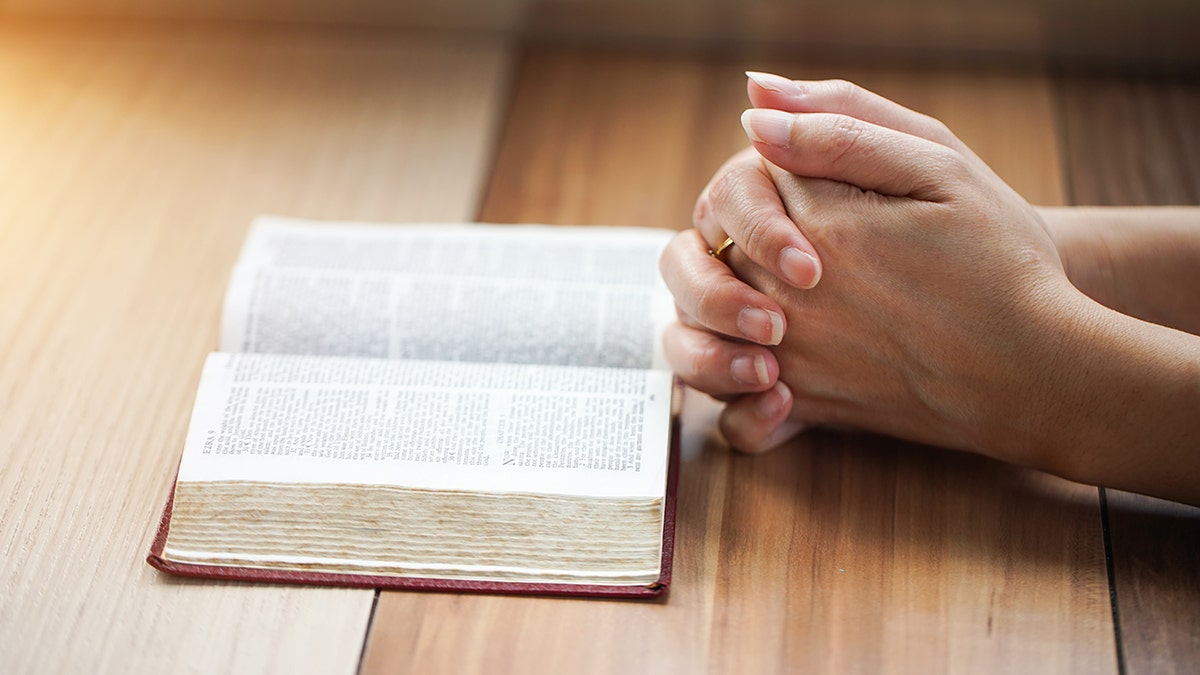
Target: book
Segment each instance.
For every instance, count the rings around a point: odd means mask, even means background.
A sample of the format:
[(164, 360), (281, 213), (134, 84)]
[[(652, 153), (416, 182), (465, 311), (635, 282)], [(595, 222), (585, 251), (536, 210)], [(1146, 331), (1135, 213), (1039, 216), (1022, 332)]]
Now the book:
[(147, 562), (165, 572), (202, 577), (370, 587), (629, 597), (660, 596), (669, 586), (678, 449), (673, 430), (676, 387), (661, 353), (661, 331), (674, 317), (674, 304), (657, 272), (657, 257), (674, 232), (648, 228), (320, 223), (261, 216), (254, 222), (230, 279), (222, 315), (220, 349), (205, 361), (176, 479)]

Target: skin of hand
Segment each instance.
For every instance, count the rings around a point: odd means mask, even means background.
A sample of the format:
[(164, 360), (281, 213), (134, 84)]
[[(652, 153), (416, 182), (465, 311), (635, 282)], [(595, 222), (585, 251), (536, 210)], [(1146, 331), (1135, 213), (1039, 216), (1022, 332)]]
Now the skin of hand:
[[(1119, 314), (1092, 301), (1068, 281), (1052, 235), (1040, 215), (937, 124), (873, 95), (853, 94), (819, 104), (859, 115), (755, 110), (743, 118), (756, 149), (769, 163), (744, 155), (731, 160), (706, 190), (696, 211), (698, 232), (680, 234), (663, 255), (662, 269), (682, 311), (678, 334), (703, 333), (733, 349), (761, 348), (712, 335), (713, 331), (736, 337), (714, 315), (731, 311), (715, 299), (730, 298), (753, 303), (776, 302), (790, 328), (773, 352), (783, 385), (760, 383), (763, 393), (733, 399), (722, 418), (722, 428), (736, 448), (764, 448), (780, 438), (779, 421), (853, 426), (938, 445), (974, 451), (1088, 482), (1111, 484), (1191, 502), (1200, 499), (1193, 476), (1197, 474), (1194, 410), (1200, 408), (1200, 350), (1194, 337)], [(771, 236), (811, 244), (821, 262), (819, 284), (807, 291), (750, 261), (780, 250)], [(761, 195), (765, 174), (777, 189), (793, 232), (761, 212), (772, 207), (746, 198), (746, 184)], [(705, 253), (726, 232), (739, 243), (724, 266)], [(671, 361), (687, 382), (687, 368), (704, 365), (702, 357)], [(733, 272), (764, 294), (755, 296), (737, 288)], [(717, 379), (706, 383), (710, 394), (734, 393)], [(1132, 445), (1147, 450), (1139, 456), (1123, 451)]]
[[(1068, 281), (1053, 243), (1036, 211), (955, 150), (924, 139), (836, 114), (757, 111), (747, 121), (761, 152), (775, 163), (767, 166), (790, 217), (819, 252), (825, 268), (821, 283), (812, 289), (796, 289), (733, 252), (729, 267), (752, 286), (779, 301), (792, 328), (775, 351), (781, 377), (794, 396), (790, 418), (804, 424), (851, 426), (948, 447), (993, 453), (989, 438), (1038, 434), (1042, 425), (1021, 408), (1030, 395), (1049, 390), (1059, 347), (1073, 326), (1062, 321), (1079, 295)], [(714, 219), (737, 231), (740, 203), (722, 199), (720, 190), (712, 202)], [(1024, 438), (1012, 444), (1014, 451), (1030, 445)]]
[[(769, 345), (775, 342), (759, 339), (733, 325), (730, 318), (756, 312), (779, 313), (779, 304), (767, 295), (754, 293), (719, 261), (708, 259), (664, 258), (663, 273), (671, 287), (700, 288), (698, 293), (676, 293), (680, 322), (670, 329), (665, 340), (667, 356), (685, 383), (730, 402), (721, 419), (723, 432), (735, 447), (750, 451), (770, 449), (807, 426), (788, 418), (793, 401), (790, 389), (774, 381), (779, 365), (771, 352), (731, 340), (721, 340), (715, 333)], [(734, 156), (718, 171), (698, 199), (694, 214), (695, 230), (680, 236), (698, 247), (704, 239), (714, 248), (726, 235), (721, 219), (735, 219), (737, 226), (728, 228), (739, 249), (779, 278), (800, 289), (815, 287), (823, 271), (816, 250), (787, 214), (772, 178), (772, 167), (753, 147)], [(796, 82), (772, 75), (749, 73), (748, 93), (753, 104), (787, 111), (832, 113), (925, 139), (955, 153), (965, 164), (1006, 192), (1013, 201), (1025, 203), (941, 123), (844, 81)], [(885, 171), (872, 178), (881, 192), (899, 190)], [(745, 372), (748, 361), (759, 365), (755, 372), (767, 375), (752, 382), (734, 372)], [(762, 393), (734, 398), (749, 391)], [(731, 306), (741, 308), (737, 313), (728, 311)]]

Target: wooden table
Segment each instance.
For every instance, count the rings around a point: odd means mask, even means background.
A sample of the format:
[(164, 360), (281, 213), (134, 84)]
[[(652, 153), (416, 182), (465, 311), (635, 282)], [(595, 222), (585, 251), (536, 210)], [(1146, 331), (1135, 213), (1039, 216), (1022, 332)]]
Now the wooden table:
[(157, 574), (143, 562), (182, 444), (203, 357), (215, 346), (223, 288), (251, 217), (261, 211), (316, 218), (624, 224), (686, 228), (694, 196), (722, 159), (746, 143), (736, 118), (745, 105), (742, 69), (774, 70), (798, 77), (847, 77), (944, 120), (1031, 201), (1043, 203), (1200, 203), (1200, 84), (1193, 80), (1082, 76), (1041, 71), (786, 61), (741, 52), (716, 56), (517, 45), (500, 40), (357, 29), (41, 22), (0, 22), (0, 671), (9, 672), (752, 672), (843, 671), (1185, 672), (1200, 664), (1200, 514), (1198, 510), (1083, 486), (978, 458), (876, 437), (817, 432), (763, 458), (733, 455), (711, 429), (715, 406), (694, 394), (687, 400), (674, 587), (667, 601), (651, 603), (388, 592), (188, 581)]

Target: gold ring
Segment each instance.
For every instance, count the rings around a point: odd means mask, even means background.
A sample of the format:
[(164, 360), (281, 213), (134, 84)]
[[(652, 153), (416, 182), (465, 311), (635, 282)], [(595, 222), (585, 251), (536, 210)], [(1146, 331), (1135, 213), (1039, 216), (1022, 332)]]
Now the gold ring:
[(730, 237), (726, 237), (725, 239), (715, 250), (711, 249), (708, 252), (709, 255), (720, 260), (723, 253), (735, 244), (734, 240)]

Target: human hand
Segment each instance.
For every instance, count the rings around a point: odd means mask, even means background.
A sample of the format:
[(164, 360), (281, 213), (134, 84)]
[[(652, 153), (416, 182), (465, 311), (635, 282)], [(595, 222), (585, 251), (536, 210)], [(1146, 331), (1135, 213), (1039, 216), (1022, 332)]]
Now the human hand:
[[(668, 358), (683, 382), (729, 403), (721, 419), (722, 430), (735, 448), (761, 451), (779, 444), (805, 428), (786, 421), (792, 404), (791, 391), (777, 382), (778, 364), (772, 353), (743, 343), (777, 344), (785, 327), (778, 303), (752, 290), (722, 263), (711, 259), (697, 259), (685, 266), (664, 258), (663, 273), (672, 287), (688, 284), (699, 292), (677, 295), (680, 322), (669, 329), (664, 341)], [(823, 269), (815, 250), (787, 215), (763, 158), (751, 147), (733, 156), (720, 168), (698, 198), (692, 217), (697, 229), (679, 235), (690, 245), (704, 245), (694, 238), (705, 237), (709, 251), (718, 247), (726, 235), (720, 219), (735, 218), (741, 227), (729, 229), (738, 247), (759, 265), (798, 288), (811, 288), (818, 283)], [(748, 95), (756, 106), (794, 112), (836, 112), (932, 140), (952, 148), (983, 170), (988, 168), (941, 123), (842, 80), (802, 83), (763, 73), (748, 73)], [(764, 311), (771, 319), (772, 331), (765, 329)]]
[[(759, 153), (803, 179), (765, 164), (761, 167), (780, 189), (788, 214), (815, 245), (837, 282), (824, 281), (813, 291), (799, 291), (741, 258), (743, 252), (752, 259), (772, 250), (770, 232), (746, 224), (764, 221), (760, 212), (747, 219), (744, 176), (755, 175), (745, 156), (719, 172), (697, 207), (697, 228), (713, 243), (727, 232), (740, 244), (732, 265), (757, 287), (780, 300), (793, 327), (776, 353), (783, 379), (796, 394), (790, 416), (795, 421), (858, 426), (944, 445), (984, 450), (972, 430), (1005, 406), (980, 402), (978, 393), (1009, 394), (1009, 405), (1021, 398), (1020, 388), (1037, 383), (1037, 371), (1026, 368), (1047, 350), (1035, 337), (1058, 329), (1052, 309), (1072, 295), (1050, 238), (1036, 213), (940, 124), (867, 93), (854, 94), (813, 82), (810, 108), (839, 108), (858, 115), (824, 113), (792, 115), (770, 110), (749, 113), (747, 124)], [(757, 450), (778, 439), (778, 416), (768, 419), (755, 411), (765, 396), (790, 397), (776, 390), (734, 400), (723, 415), (722, 426), (734, 446)], [(697, 272), (697, 238), (679, 237), (664, 256), (663, 271), (677, 298), (705, 297), (707, 280)], [(822, 93), (842, 91), (822, 105), (814, 103)], [(892, 126), (864, 122), (864, 116)], [(1002, 321), (1021, 318), (1015, 327)], [(721, 330), (701, 320), (700, 327)]]
[[(786, 421), (791, 405), (791, 391), (778, 381), (779, 369), (775, 355), (765, 347), (780, 344), (787, 327), (783, 308), (776, 300), (756, 290), (737, 277), (724, 261), (709, 255), (724, 239), (724, 235), (708, 244), (697, 228), (679, 233), (662, 258), (661, 271), (671, 288), (697, 287), (703, 279), (703, 289), (675, 295), (679, 321), (668, 327), (663, 339), (666, 358), (682, 382), (719, 399), (733, 401), (744, 398), (734, 406), (754, 416), (755, 425), (746, 427), (746, 434), (737, 435), (738, 429), (727, 429), (727, 437), (738, 440), (734, 447), (751, 448), (747, 435), (758, 433), (772, 440), (755, 439), (754, 445), (781, 442), (796, 432)], [(779, 263), (774, 271), (804, 280), (798, 283), (810, 288), (820, 277), (820, 268), (811, 245), (788, 218), (776, 188), (761, 156), (750, 147), (728, 160), (717, 175), (731, 176), (739, 187), (720, 200), (723, 206), (736, 198), (744, 210), (768, 214), (765, 229), (782, 235), (775, 238), (783, 248), (795, 251), (800, 263), (784, 260), (787, 256), (770, 256)], [(707, 196), (699, 199), (694, 217), (697, 223), (710, 219)], [(706, 254), (686, 257), (668, 255), (673, 247)]]
[[(816, 251), (787, 216), (759, 154), (749, 148), (736, 154), (719, 169), (701, 193), (694, 208), (693, 221), (697, 227), (721, 238), (711, 242), (713, 248), (719, 245), (726, 234), (757, 264), (797, 288), (811, 288), (819, 282), (822, 266)], [(939, 120), (909, 109), (849, 82), (838, 80), (801, 82), (766, 73), (748, 72), (747, 94), (754, 107), (794, 113), (829, 113), (842, 115), (928, 140), (953, 150), (979, 171), (990, 176), (1014, 197), (1020, 198), (989, 167)], [(718, 199), (726, 210), (736, 209), (742, 225), (734, 233), (721, 230), (713, 209), (713, 199)]]

